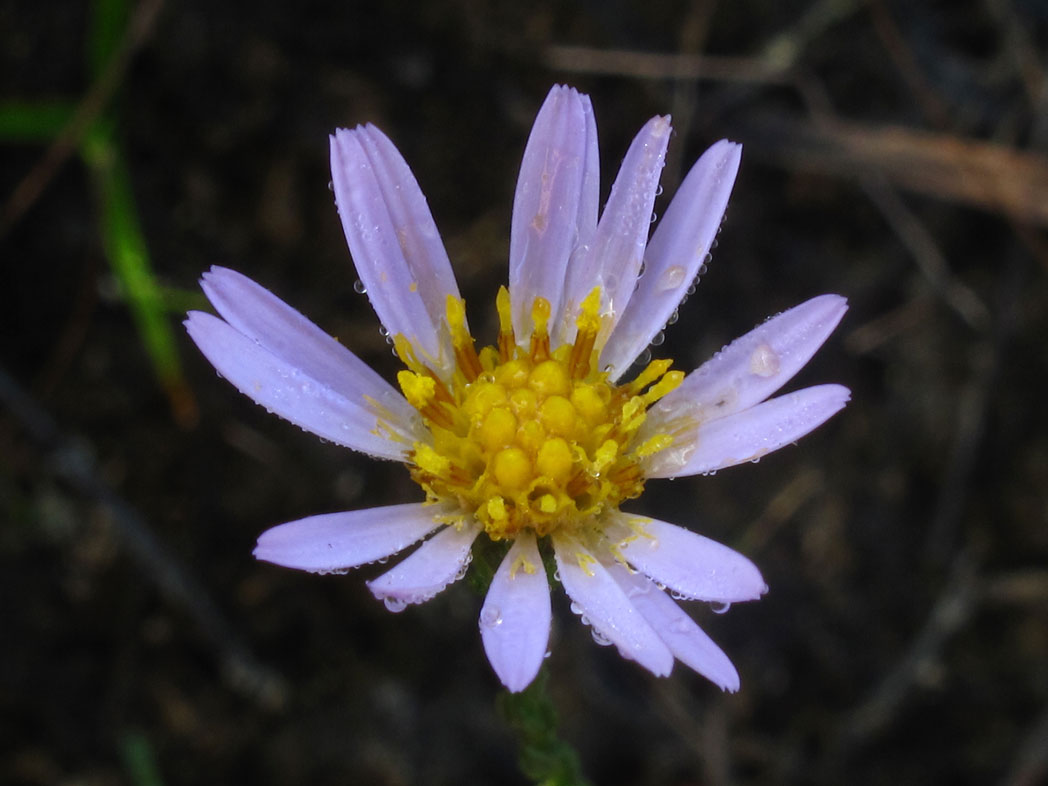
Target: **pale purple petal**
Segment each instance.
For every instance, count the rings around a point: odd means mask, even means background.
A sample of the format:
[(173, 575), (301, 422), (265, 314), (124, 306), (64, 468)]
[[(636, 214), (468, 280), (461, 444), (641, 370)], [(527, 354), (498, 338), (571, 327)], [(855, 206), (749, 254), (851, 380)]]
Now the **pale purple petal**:
[(642, 528), (644, 535), (618, 528), (608, 536), (622, 539), (617, 545), (627, 562), (656, 582), (687, 598), (720, 603), (730, 603), (757, 599), (768, 589), (759, 571), (749, 559), (724, 545), (686, 529), (663, 521), (617, 513), (619, 522), (634, 521)]
[(256, 558), (282, 566), (320, 573), (338, 572), (389, 557), (421, 539), (443, 523), (435, 519), (433, 506), (417, 503), (313, 516), (282, 524), (265, 531), (260, 537), (253, 553)]
[[(371, 399), (398, 423), (409, 424), (417, 420), (416, 413), (400, 393), (346, 347), (266, 289), (236, 271), (216, 266), (202, 276), (201, 285), (208, 298), (226, 322), (280, 360), (297, 368), (309, 377), (335, 391), (354, 391)], [(417, 440), (421, 432), (412, 432)]]
[(655, 117), (648, 122), (635, 138), (626, 154), (591, 242), (581, 245), (568, 270), (563, 318), (565, 323), (562, 329), (565, 340), (571, 340), (575, 333), (575, 321), (578, 306), (596, 285), (602, 288), (602, 313), (608, 315), (608, 332), (621, 316), (637, 282), (650, 230), (652, 212), (671, 129), (669, 117)]
[(464, 522), (459, 525), (450, 525), (425, 542), (412, 554), (389, 571), (367, 583), (375, 597), (386, 602), (390, 610), (402, 608), (404, 604), (416, 604), (428, 601), (450, 584), (462, 577), (469, 562), (471, 545), (481, 530), (475, 522)]
[(849, 390), (839, 385), (830, 384), (810, 387), (769, 400), (743, 411), (701, 424), (689, 434), (684, 434), (668, 449), (655, 454), (644, 462), (644, 472), (649, 477), (679, 477), (715, 471), (749, 461), (755, 462), (765, 455), (796, 441), (823, 423), (843, 408), (851, 396)]
[(369, 124), (352, 130), (340, 129), (331, 138), (331, 169), (336, 202), (347, 240), (359, 277), (383, 325), (392, 334), (402, 334), (442, 371), (452, 355), (444, 323), (447, 295), (459, 295), (448, 257), (424, 197), (410, 169), (389, 139), (377, 128)]
[(527, 532), (519, 535), (502, 561), (491, 583), (480, 616), (480, 630), (487, 657), (503, 685), (511, 692), (519, 692), (531, 683), (541, 667), (548, 645), (551, 621), (550, 592), (544, 568), (533, 533)]
[(658, 225), (645, 254), (645, 272), (601, 356), (601, 367), (612, 367), (611, 378), (618, 379), (665, 325), (685, 295), (710, 249), (721, 223), (741, 160), (741, 146), (723, 139), (709, 148), (694, 165), (678, 190)]
[(532, 330), (531, 312), (534, 299), (540, 295), (550, 302), (552, 316), (550, 327), (556, 328), (560, 313), (568, 260), (593, 217), (592, 211), (596, 204), (593, 192), (596, 188), (595, 123), (589, 100), (572, 88), (554, 86), (539, 112), (526, 145), (514, 199), (510, 246), (509, 282), (514, 330), (518, 342), (525, 343)]
[(667, 676), (672, 669), (673, 655), (662, 640), (633, 605), (603, 565), (576, 539), (567, 535), (554, 533), (553, 541), (556, 563), (565, 590), (594, 630), (615, 644), (624, 657), (634, 660), (657, 676)]
[(837, 326), (847, 309), (846, 299), (836, 295), (822, 295), (777, 315), (731, 343), (686, 377), (682, 384), (656, 404), (649, 412), (643, 434), (657, 433), (663, 423), (683, 415), (705, 422), (744, 410), (766, 399), (788, 381), (806, 364)]
[(620, 564), (609, 565), (609, 572), (626, 593), (633, 604), (663, 640), (677, 659), (714, 683), (723, 690), (734, 692), (738, 691), (740, 683), (738, 672), (728, 657), (677, 603), (657, 588), (651, 580), (638, 573), (632, 573)]
[(373, 390), (349, 373), (336, 390), (304, 372), (295, 362), (282, 359), (217, 317), (201, 312), (190, 312), (184, 324), (190, 336), (217, 371), (243, 393), (268, 410), (329, 441), (381, 458), (404, 460), (404, 452), (410, 450), (415, 439), (414, 425), (368, 402), (366, 398)]

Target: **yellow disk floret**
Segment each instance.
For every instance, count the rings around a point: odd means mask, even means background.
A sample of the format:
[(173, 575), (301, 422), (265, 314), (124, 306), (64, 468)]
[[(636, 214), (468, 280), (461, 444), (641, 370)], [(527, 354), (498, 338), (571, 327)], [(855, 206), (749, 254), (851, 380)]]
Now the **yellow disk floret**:
[(683, 374), (669, 370), (669, 361), (653, 361), (631, 382), (617, 386), (597, 369), (603, 320), (600, 314), (600, 289), (595, 289), (580, 303), (574, 342), (552, 349), (549, 332), (550, 303), (537, 297), (530, 308), (533, 326), (527, 349), (518, 345), (513, 332), (509, 292), (501, 288), (496, 302), (500, 327), (497, 345), (476, 351), (465, 320), (465, 304), (461, 299), (448, 296), (446, 316), (456, 364), (450, 382), (419, 362), (403, 337), (396, 337), (395, 349), (408, 367), (397, 379), (406, 398), (421, 414), (433, 441), (415, 444), (409, 458), (412, 475), (432, 501), (450, 501), (474, 515), (492, 539), (511, 538), (527, 528), (542, 536), (564, 527), (574, 531), (591, 525), (602, 513), (641, 493), (644, 479), (638, 462), (670, 445), (672, 437), (662, 434), (634, 440), (650, 406), (680, 384)]

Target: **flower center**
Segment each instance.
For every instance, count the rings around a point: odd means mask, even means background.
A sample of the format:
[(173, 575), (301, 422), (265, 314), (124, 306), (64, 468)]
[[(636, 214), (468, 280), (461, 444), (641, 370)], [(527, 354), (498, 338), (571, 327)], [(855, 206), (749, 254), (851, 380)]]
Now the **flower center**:
[(615, 386), (597, 367), (601, 327), (599, 287), (580, 304), (575, 341), (551, 350), (548, 329), (550, 306), (544, 298), (535, 298), (532, 309), (533, 330), (528, 349), (517, 345), (513, 332), (509, 294), (503, 286), (496, 299), (501, 327), (497, 344), (477, 351), (465, 323), (465, 303), (450, 295), (447, 302), (447, 324), (454, 348), (456, 365), (449, 384), (417, 359), (407, 339), (397, 335), (394, 346), (408, 369), (397, 374), (405, 398), (419, 411), (432, 436), (432, 442), (416, 442), (409, 456), (411, 474), (432, 501), (453, 501), (476, 517), (493, 540), (511, 538), (528, 527), (541, 537), (563, 527), (577, 529), (593, 521), (598, 514), (642, 493), (644, 478), (638, 461), (669, 446), (672, 437), (661, 433), (636, 445), (634, 440), (649, 407), (681, 383), (683, 372), (669, 370), (671, 360), (652, 361), (634, 380)]

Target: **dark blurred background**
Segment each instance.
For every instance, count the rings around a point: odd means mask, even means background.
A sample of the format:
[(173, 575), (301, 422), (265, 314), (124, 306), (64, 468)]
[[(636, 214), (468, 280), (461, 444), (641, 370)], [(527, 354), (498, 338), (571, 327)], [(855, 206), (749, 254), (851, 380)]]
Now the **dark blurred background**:
[(476, 620), (482, 600), (463, 581), (426, 605), (391, 615), (363, 585), (379, 568), (322, 578), (254, 562), (250, 549), (265, 527), (309, 514), (421, 499), (404, 469), (325, 444), (264, 412), (219, 379), (181, 331), (184, 309), (205, 306), (195, 281), (212, 263), (234, 267), (275, 291), (392, 379), (397, 368), (355, 278), (328, 187), (327, 133), (369, 120), (390, 134), (415, 170), (448, 247), (478, 335), (494, 339), (494, 291), (505, 278), (512, 190), (529, 125), (552, 82), (567, 82), (592, 95), (600, 134), (604, 196), (631, 137), (652, 114), (673, 113), (675, 128), (658, 213), (690, 164), (709, 143), (726, 136), (745, 143), (742, 169), (711, 266), (656, 353), (690, 368), (765, 317), (823, 292), (843, 293), (853, 304), (841, 328), (791, 386), (840, 381), (854, 391), (850, 407), (799, 445), (712, 477), (651, 482), (637, 509), (684, 524), (747, 553), (760, 567), (772, 591), (719, 617), (698, 603), (689, 609), (736, 662), (743, 690), (727, 696), (685, 668), (660, 681), (591, 641), (557, 589), (550, 680), (563, 728), (594, 784), (1042, 784), (1048, 776), (1048, 433), (1044, 389), (1048, 350), (1048, 5), (1038, 0), (807, 0), (353, 3), (0, 0), (0, 589), (0, 782), (15, 784), (519, 784), (513, 739), (492, 705), (499, 686), (482, 653)]

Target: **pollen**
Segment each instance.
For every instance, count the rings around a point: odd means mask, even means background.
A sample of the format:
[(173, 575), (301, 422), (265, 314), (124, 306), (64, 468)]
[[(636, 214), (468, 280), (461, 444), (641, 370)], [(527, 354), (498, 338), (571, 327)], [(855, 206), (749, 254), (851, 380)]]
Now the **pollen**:
[(445, 321), (454, 352), (453, 372), (440, 374), (420, 362), (406, 339), (396, 335), (394, 347), (408, 369), (398, 375), (399, 386), (428, 429), (432, 440), (416, 443), (409, 454), (409, 469), (431, 502), (451, 502), (474, 516), (493, 540), (503, 540), (529, 529), (540, 537), (561, 530), (575, 532), (593, 526), (603, 514), (642, 493), (644, 478), (639, 462), (673, 443), (668, 433), (636, 437), (650, 406), (679, 385), (684, 375), (670, 369), (670, 361), (654, 360), (631, 381), (617, 386), (597, 366), (607, 326), (600, 312), (600, 288), (596, 288), (579, 304), (573, 343), (553, 347), (549, 332), (551, 305), (539, 296), (531, 305), (531, 334), (522, 346), (513, 332), (509, 291), (501, 288), (496, 303), (500, 323), (497, 344), (478, 350), (467, 326), (464, 300), (448, 296)]

